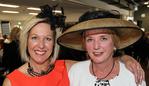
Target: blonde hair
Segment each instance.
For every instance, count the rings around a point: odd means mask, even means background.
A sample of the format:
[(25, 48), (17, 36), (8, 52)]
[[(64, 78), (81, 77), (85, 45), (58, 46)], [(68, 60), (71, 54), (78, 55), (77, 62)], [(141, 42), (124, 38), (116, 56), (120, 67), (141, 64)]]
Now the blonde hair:
[[(38, 24), (41, 23), (46, 23), (50, 25), (51, 25), (51, 23), (49, 19), (45, 18), (34, 18), (30, 20), (24, 27), (21, 31), (20, 36), (20, 49), (21, 57), (23, 61), (29, 61), (29, 55), (27, 47), (29, 45), (27, 43), (29, 34), (32, 28)], [(51, 27), (51, 30), (53, 30), (54, 43), (53, 50), (52, 54), (54, 54), (55, 42), (55, 37), (56, 33), (55, 28)], [(55, 62), (56, 58), (57, 57), (54, 57), (50, 59), (54, 59)]]
[(13, 28), (12, 29), (10, 35), (11, 42), (13, 40), (18, 40), (19, 38), (20, 33), (21, 29), (19, 27), (15, 27)]

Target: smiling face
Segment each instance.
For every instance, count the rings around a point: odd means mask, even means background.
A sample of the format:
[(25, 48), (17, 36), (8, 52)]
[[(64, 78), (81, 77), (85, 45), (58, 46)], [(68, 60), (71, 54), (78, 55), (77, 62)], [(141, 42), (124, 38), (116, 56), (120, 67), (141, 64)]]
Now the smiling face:
[(94, 30), (89, 30), (84, 33), (85, 41), (85, 48), (91, 60), (96, 63), (100, 63), (104, 62), (108, 60), (110, 60), (110, 57), (111, 59), (113, 55), (114, 45), (113, 39), (112, 32), (111, 30), (103, 29), (96, 29)]
[(50, 57), (53, 51), (54, 41), (53, 31), (51, 30), (51, 26), (49, 24), (45, 23), (39, 23), (33, 27), (30, 32), (28, 38), (28, 51), (30, 56), (30, 60), (39, 64), (41, 64), (45, 62), (49, 62)]

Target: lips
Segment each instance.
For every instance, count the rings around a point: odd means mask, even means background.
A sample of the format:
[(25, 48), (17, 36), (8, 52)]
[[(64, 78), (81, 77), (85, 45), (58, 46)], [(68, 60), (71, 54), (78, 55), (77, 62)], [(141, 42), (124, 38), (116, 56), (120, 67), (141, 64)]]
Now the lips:
[(35, 53), (38, 55), (43, 55), (47, 52), (44, 50), (35, 50)]
[(104, 53), (102, 52), (93, 52), (93, 55), (98, 56), (100, 56)]

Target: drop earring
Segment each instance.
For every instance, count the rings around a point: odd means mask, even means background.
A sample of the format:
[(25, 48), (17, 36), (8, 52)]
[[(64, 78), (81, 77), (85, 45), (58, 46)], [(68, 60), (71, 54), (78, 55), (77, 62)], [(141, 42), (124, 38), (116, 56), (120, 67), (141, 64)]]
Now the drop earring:
[(116, 47), (114, 47), (113, 50), (116, 51)]

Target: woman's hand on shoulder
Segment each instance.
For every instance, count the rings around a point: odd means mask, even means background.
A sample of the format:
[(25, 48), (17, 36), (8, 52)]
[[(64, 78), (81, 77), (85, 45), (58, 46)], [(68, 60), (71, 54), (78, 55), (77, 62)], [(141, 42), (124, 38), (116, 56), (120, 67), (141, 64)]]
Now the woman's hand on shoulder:
[(139, 62), (132, 57), (128, 55), (123, 55), (120, 60), (125, 64), (126, 68), (134, 74), (136, 83), (138, 84), (142, 83), (143, 80), (145, 80), (145, 73)]

